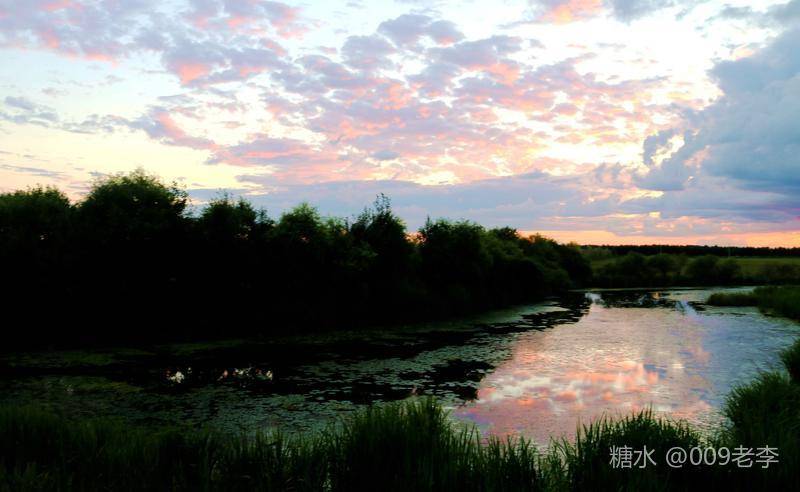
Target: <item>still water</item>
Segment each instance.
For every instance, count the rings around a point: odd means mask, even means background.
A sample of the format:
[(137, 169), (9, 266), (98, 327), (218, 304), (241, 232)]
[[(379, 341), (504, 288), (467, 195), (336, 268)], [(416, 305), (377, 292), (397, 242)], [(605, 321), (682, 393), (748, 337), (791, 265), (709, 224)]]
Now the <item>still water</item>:
[(578, 425), (603, 415), (618, 415), (648, 407), (659, 413), (706, 428), (720, 421), (719, 410), (731, 388), (752, 378), (759, 371), (780, 368), (778, 353), (800, 335), (800, 325), (785, 319), (765, 316), (753, 308), (719, 308), (702, 305), (712, 291), (695, 288), (654, 291), (594, 291), (448, 323), (423, 324), (399, 329), (337, 334), (325, 337), (162, 346), (145, 348), (17, 354), (0, 360), (0, 403), (29, 403), (45, 405), (75, 416), (109, 416), (144, 425), (171, 425), (210, 426), (234, 432), (276, 427), (289, 431), (313, 430), (372, 401), (395, 401), (419, 395), (434, 395), (449, 408), (456, 419), (475, 424), (486, 434), (522, 434), (544, 445), (554, 436), (571, 436)]

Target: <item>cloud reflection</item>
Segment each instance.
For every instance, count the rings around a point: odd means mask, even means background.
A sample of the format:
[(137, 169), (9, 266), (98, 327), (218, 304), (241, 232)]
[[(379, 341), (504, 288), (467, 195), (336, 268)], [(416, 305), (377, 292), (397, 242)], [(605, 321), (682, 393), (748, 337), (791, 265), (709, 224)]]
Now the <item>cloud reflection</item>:
[(457, 416), (475, 422), (485, 431), (498, 435), (520, 433), (532, 437), (540, 444), (546, 444), (551, 436), (572, 436), (579, 422), (586, 423), (604, 414), (611, 415), (625, 414), (652, 407), (654, 411), (694, 421), (711, 419), (715, 408), (708, 401), (713, 386), (705, 375), (712, 358), (712, 352), (704, 348), (707, 320), (695, 312), (668, 307), (646, 308), (607, 308), (595, 302), (586, 317), (568, 328), (526, 333), (520, 337), (511, 358), (483, 380), (476, 401), (455, 411)]

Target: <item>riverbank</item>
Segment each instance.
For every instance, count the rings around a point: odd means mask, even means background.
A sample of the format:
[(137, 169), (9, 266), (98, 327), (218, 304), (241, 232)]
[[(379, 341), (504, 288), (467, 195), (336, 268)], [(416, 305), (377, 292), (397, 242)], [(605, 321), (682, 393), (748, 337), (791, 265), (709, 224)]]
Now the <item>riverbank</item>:
[[(626, 418), (600, 421), (544, 450), (525, 438), (479, 438), (476, 427), (448, 418), (433, 400), (381, 404), (338, 415), (338, 424), (303, 433), (272, 433), (256, 419), (273, 413), (256, 401), (260, 391), (275, 392), (278, 381), (270, 381), (264, 372), (259, 380), (254, 370), (229, 374), (230, 381), (216, 382), (212, 393), (192, 385), (192, 375), (179, 382), (174, 371), (161, 389), (141, 390), (128, 399), (137, 403), (162, 393), (170, 401), (191, 401), (201, 411), (203, 399), (215, 403), (222, 416), (240, 407), (253, 419), (240, 433), (201, 425), (132, 424), (129, 419), (100, 419), (68, 413), (63, 405), (53, 405), (50, 411), (31, 405), (22, 408), (8, 401), (0, 412), (0, 489), (107, 489), (243, 490), (730, 490), (797, 489), (799, 444), (797, 408), (800, 408), (797, 360), (800, 359), (800, 343), (796, 343), (782, 356), (790, 378), (781, 370), (757, 376), (752, 383), (735, 388), (719, 410), (730, 422), (710, 429), (661, 420), (656, 413), (628, 413)], [(593, 351), (600, 349), (596, 328), (582, 327), (581, 316), (623, 327), (622, 319), (638, 329), (616, 333), (616, 345), (642, 331), (651, 342), (647, 318), (664, 333), (666, 317), (675, 317), (676, 339), (686, 340), (685, 324), (698, 322), (707, 316), (691, 310), (692, 299), (706, 299), (708, 292), (687, 297), (688, 291), (648, 294), (618, 291), (590, 297), (574, 308), (578, 310), (551, 307), (520, 319), (512, 311), (499, 316), (499, 323), (482, 327), (453, 327), (452, 333), (494, 330), (510, 334), (490, 339), (516, 340), (518, 356), (528, 361), (520, 342), (556, 335), (593, 334)], [(674, 446), (752, 449), (754, 462), (757, 448), (776, 448), (778, 462), (763, 470), (757, 462), (750, 469), (735, 465), (689, 466), (674, 470), (664, 462), (664, 452)], [(465, 352), (431, 349), (430, 340), (418, 348), (424, 356), (413, 364), (429, 360), (437, 365), (458, 353), (461, 363), (450, 362), (436, 370), (455, 381), (471, 380), (475, 367), (466, 364), (466, 354), (481, 349), (504, 360), (502, 345), (486, 345), (488, 338), (480, 338)], [(609, 448), (626, 446), (640, 451), (646, 444), (657, 463), (644, 469), (611, 467)], [(519, 362), (474, 375), (477, 380), (504, 382), (504, 373), (520, 374)], [(779, 322), (752, 311), (729, 319), (743, 324), (726, 326), (737, 335), (756, 320)], [(318, 373), (320, 379), (350, 385), (351, 374)], [(203, 352), (202, 347), (181, 347), (204, 354), (195, 360), (218, 360), (223, 352)], [(549, 354), (542, 348), (571, 345), (565, 340), (530, 347), (538, 356)], [(631, 372), (634, 380), (658, 372), (663, 363)], [(376, 383), (385, 379), (386, 363), (378, 363), (378, 371), (363, 376)], [(404, 357), (396, 373), (417, 379)], [(180, 420), (188, 408), (179, 402), (170, 410)], [(226, 400), (231, 391), (245, 391), (248, 400)], [(77, 401), (80, 392), (90, 390), (76, 386), (64, 398)], [(543, 426), (543, 412), (526, 406)], [(158, 418), (149, 402), (144, 417)], [(550, 326), (574, 323), (559, 330), (547, 330)], [(57, 392), (52, 388), (46, 391), (49, 403)], [(364, 359), (365, 368), (375, 371), (374, 363)], [(621, 367), (609, 367), (609, 374), (618, 374)], [(714, 325), (691, 325), (691, 331)], [(228, 348), (239, 355), (243, 345)], [(317, 390), (308, 393), (315, 406)], [(276, 369), (274, 379), (287, 376)], [(121, 399), (109, 400), (119, 409)], [(384, 381), (392, 387), (402, 380)], [(593, 315), (585, 314), (589, 301)], [(375, 349), (387, 341), (375, 340)], [(605, 374), (599, 366), (593, 376)]]
[(381, 330), (334, 332), (325, 335), (235, 340), (144, 347), (19, 353), (0, 358), (0, 404), (44, 405), (74, 419), (114, 416), (133, 426), (166, 427), (210, 427), (231, 434), (270, 428), (292, 433), (313, 431), (372, 402), (399, 401), (414, 395), (433, 395), (461, 421), (475, 423), (486, 435), (524, 435), (544, 447), (552, 436), (574, 436), (576, 423), (604, 414), (625, 415), (651, 404), (658, 414), (684, 419), (701, 430), (716, 426), (725, 397), (735, 385), (781, 363), (777, 353), (795, 340), (797, 329), (793, 321), (763, 315), (752, 309), (704, 308), (703, 302), (714, 291), (678, 289), (665, 291), (597, 291), (448, 322), (426, 323)]
[[(0, 409), (0, 489), (167, 490), (569, 490), (790, 490), (800, 487), (800, 424), (797, 411), (800, 400), (800, 385), (795, 370), (791, 379), (780, 373), (768, 373), (731, 393), (724, 412), (731, 422), (711, 435), (703, 435), (683, 423), (656, 418), (648, 410), (622, 419), (601, 419), (579, 431), (574, 441), (554, 441), (548, 451), (540, 452), (522, 437), (482, 439), (474, 427), (455, 425), (433, 399), (427, 399), (370, 407), (321, 432), (292, 437), (278, 433), (232, 436), (209, 431), (165, 429), (154, 433), (106, 420), (74, 421), (31, 407), (7, 407)], [(750, 449), (748, 468), (731, 459), (728, 450), (714, 457), (715, 464), (670, 466), (663, 460), (669, 448)], [(654, 462), (642, 468), (613, 466), (610, 450), (626, 446), (633, 450), (650, 450)], [(764, 468), (764, 447), (775, 449), (776, 457)], [(800, 353), (800, 341), (787, 352)]]

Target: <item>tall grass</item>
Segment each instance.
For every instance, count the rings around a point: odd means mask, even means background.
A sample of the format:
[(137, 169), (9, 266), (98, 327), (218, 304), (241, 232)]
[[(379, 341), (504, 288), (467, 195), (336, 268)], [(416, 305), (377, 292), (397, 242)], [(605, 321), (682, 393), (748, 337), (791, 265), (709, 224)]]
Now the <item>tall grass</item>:
[[(678, 446), (688, 449), (701, 444), (701, 436), (685, 424), (656, 417), (651, 410), (646, 410), (620, 419), (603, 418), (579, 429), (574, 441), (561, 440), (553, 443), (546, 464), (559, 466), (561, 473), (549, 473), (549, 489), (592, 490), (662, 490), (667, 483), (674, 488), (681, 488), (688, 483), (687, 472), (673, 470), (665, 465), (663, 457), (670, 448)], [(611, 448), (629, 447), (633, 450), (651, 452), (655, 465), (648, 462), (642, 469), (637, 466), (646, 463), (643, 455), (639, 464), (630, 468), (615, 467), (610, 464)]]
[(763, 311), (800, 320), (800, 286), (766, 286), (757, 288), (750, 292), (714, 293), (708, 299), (706, 303), (717, 306), (757, 306)]
[(754, 292), (758, 299), (758, 305), (762, 310), (794, 319), (800, 320), (800, 286), (781, 286), (779, 287), (771, 286), (755, 288)]
[(720, 292), (714, 293), (707, 299), (706, 303), (715, 306), (758, 306), (758, 297), (752, 292), (734, 292), (730, 293), (726, 292)]
[[(555, 440), (547, 451), (539, 453), (525, 438), (483, 440), (474, 428), (455, 425), (442, 408), (430, 399), (370, 407), (344, 422), (314, 435), (292, 438), (273, 433), (247, 436), (227, 436), (208, 431), (179, 432), (174, 430), (153, 433), (105, 420), (74, 422), (34, 408), (0, 408), (0, 490), (286, 490), (290, 491), (409, 490), (497, 491), (560, 490), (755, 490), (767, 487), (785, 491), (800, 487), (798, 407), (800, 403), (800, 385), (782, 375), (765, 375), (756, 381), (733, 392), (724, 411), (731, 422), (713, 436), (704, 436), (686, 424), (656, 417), (648, 410), (620, 419), (603, 418), (578, 430), (575, 441)], [(779, 448), (780, 463), (767, 469), (726, 466), (685, 466), (679, 469), (669, 467), (663, 459), (667, 450), (676, 446), (688, 450), (696, 446), (748, 446), (754, 448), (766, 445)], [(635, 450), (651, 450), (654, 462), (643, 468), (617, 468), (610, 464), (610, 449), (626, 445)]]
[(800, 381), (800, 338), (790, 347), (781, 353), (781, 359), (791, 377), (795, 381)]
[(153, 433), (105, 420), (74, 422), (34, 408), (0, 408), (0, 490), (51, 490), (66, 489), (89, 490), (342, 490), (465, 490), (512, 491), (538, 490), (536, 449), (525, 439), (491, 440), (485, 444), (475, 429), (455, 427), (443, 409), (431, 399), (413, 402), (371, 407), (348, 421), (311, 436), (291, 438), (275, 433), (232, 437), (208, 431), (179, 432), (175, 430)]

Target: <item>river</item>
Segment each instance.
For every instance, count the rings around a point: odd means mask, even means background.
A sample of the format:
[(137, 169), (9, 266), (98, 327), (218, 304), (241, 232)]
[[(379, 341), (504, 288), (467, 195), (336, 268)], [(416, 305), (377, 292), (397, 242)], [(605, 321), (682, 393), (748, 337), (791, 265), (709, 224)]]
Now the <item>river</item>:
[(395, 401), (419, 395), (433, 395), (452, 411), (454, 419), (477, 425), (484, 434), (528, 436), (543, 446), (552, 437), (573, 435), (577, 426), (603, 415), (622, 415), (648, 407), (665, 416), (684, 420), (705, 429), (721, 421), (720, 410), (730, 389), (753, 378), (759, 371), (779, 368), (779, 352), (800, 335), (800, 325), (782, 318), (765, 316), (754, 308), (712, 307), (702, 304), (712, 291), (698, 288), (633, 291), (590, 291), (456, 321), (309, 337), (297, 336), (271, 340), (181, 344), (139, 348), (13, 354), (0, 358), (0, 403), (40, 404), (77, 417), (111, 416), (139, 425), (168, 425), (209, 426), (233, 432), (278, 428), (291, 432), (317, 429), (369, 402)]

